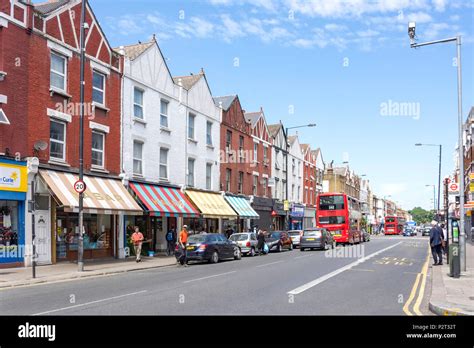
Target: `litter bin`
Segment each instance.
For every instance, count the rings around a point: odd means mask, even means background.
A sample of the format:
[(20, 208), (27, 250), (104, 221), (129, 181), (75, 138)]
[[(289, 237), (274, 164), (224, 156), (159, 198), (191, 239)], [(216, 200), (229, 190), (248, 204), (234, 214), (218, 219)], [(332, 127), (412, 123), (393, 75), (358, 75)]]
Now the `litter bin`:
[(449, 246), (449, 267), (450, 269), (449, 276), (455, 278), (459, 278), (460, 276), (460, 257), (459, 253), (460, 253), (459, 243), (451, 243)]

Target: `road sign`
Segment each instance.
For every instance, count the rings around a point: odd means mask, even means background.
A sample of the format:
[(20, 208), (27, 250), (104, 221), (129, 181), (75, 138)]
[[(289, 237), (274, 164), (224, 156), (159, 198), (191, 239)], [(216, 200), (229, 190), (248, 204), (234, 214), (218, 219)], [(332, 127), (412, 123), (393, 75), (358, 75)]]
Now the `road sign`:
[(449, 194), (458, 194), (459, 192), (459, 187), (458, 183), (454, 182), (453, 182), (448, 185), (448, 190)]
[(74, 190), (78, 193), (83, 193), (86, 189), (86, 185), (84, 181), (78, 180), (74, 183)]

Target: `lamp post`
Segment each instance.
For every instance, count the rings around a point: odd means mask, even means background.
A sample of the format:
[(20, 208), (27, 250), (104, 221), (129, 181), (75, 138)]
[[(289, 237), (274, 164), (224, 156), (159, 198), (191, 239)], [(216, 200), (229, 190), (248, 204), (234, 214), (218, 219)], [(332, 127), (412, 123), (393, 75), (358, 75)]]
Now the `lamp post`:
[(421, 43), (416, 43), (416, 33), (415, 35), (416, 25), (415, 21), (408, 24), (408, 33), (410, 40), (410, 48), (416, 48), (436, 44), (454, 42), (456, 43), (457, 53), (457, 58), (456, 62), (457, 68), (457, 91), (458, 113), (458, 150), (459, 172), (460, 210), (459, 238), (461, 269), (462, 271), (466, 271), (466, 256), (464, 216), (464, 157), (463, 134), (462, 105), (462, 76), (461, 53), (461, 36), (459, 35), (455, 37)]
[[(288, 131), (291, 129), (314, 127), (317, 125), (313, 123), (309, 123), (311, 124), (296, 126), (290, 127), (286, 127), (285, 129), (286, 149), (286, 158), (285, 163), (286, 169), (286, 173), (285, 178), (286, 176), (285, 191), (285, 199), (288, 203), (288, 186), (289, 188), (288, 179), (288, 165), (289, 149), (288, 151), (289, 146), (288, 135)], [(287, 209), (286, 216), (286, 225), (289, 230), (289, 214)]]
[(437, 217), (438, 219), (436, 220), (439, 220), (440, 212), (440, 197), (441, 177), (441, 173), (442, 153), (442, 145), (440, 144), (424, 144), (418, 143), (414, 145), (417, 146), (434, 146), (439, 147), (439, 155), (438, 174), (438, 190)]
[[(431, 185), (428, 184), (424, 186), (427, 187), (433, 187), (433, 206), (435, 212), (436, 210), (436, 187), (435, 185)], [(438, 202), (438, 210), (439, 208), (439, 200)], [(438, 192), (439, 194), (439, 191)]]
[[(83, 174), (84, 170), (83, 166), (84, 156), (84, 88), (85, 80), (84, 82), (85, 60), (85, 28), (86, 24), (85, 22), (86, 6), (87, 0), (83, 0), (81, 8), (80, 33), (80, 118), (79, 150), (79, 180), (83, 182)], [(78, 271), (80, 272), (84, 271), (83, 253), (84, 249), (83, 238), (83, 200), (84, 196), (83, 192), (79, 192), (79, 225), (78, 248)]]

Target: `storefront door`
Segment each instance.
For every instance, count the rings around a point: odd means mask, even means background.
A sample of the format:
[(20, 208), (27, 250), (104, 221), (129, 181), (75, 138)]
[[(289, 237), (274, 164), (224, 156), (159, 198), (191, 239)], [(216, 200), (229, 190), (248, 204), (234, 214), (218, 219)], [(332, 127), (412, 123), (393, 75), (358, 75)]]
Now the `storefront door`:
[(36, 260), (38, 264), (51, 264), (51, 237), (50, 216), (50, 212), (47, 210), (36, 210), (35, 213), (35, 238), (36, 252), (37, 256)]

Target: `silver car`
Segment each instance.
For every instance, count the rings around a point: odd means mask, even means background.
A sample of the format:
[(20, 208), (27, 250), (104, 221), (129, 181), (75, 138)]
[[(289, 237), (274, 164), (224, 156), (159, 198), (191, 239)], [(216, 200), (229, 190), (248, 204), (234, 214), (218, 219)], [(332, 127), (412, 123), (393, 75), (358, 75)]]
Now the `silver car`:
[(246, 232), (242, 233), (236, 233), (232, 234), (229, 238), (229, 240), (235, 243), (239, 246), (240, 249), (242, 254), (247, 255), (253, 256), (256, 254), (257, 246), (257, 239), (255, 233), (251, 233)]
[(294, 247), (299, 247), (300, 243), (300, 239), (303, 232), (302, 230), (289, 230), (288, 233), (292, 241)]

